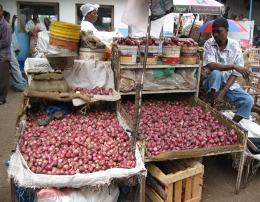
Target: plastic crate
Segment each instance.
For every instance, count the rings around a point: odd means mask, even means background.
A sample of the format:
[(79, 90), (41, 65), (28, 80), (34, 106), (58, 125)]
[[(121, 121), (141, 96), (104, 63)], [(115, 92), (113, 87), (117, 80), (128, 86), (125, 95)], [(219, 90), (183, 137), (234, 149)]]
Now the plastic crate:
[(146, 188), (146, 195), (151, 201), (156, 202), (186, 202), (190, 201), (194, 202), (198, 202), (201, 200), (202, 192), (203, 178), (204, 170), (204, 166), (200, 162), (193, 160), (174, 160), (176, 161), (171, 161), (152, 163), (148, 164), (148, 172), (151, 177), (148, 176)]

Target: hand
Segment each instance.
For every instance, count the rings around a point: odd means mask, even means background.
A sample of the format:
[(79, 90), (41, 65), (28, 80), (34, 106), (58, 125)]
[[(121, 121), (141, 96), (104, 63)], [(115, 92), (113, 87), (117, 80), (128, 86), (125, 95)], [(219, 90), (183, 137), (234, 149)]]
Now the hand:
[(225, 96), (225, 92), (223, 91), (221, 91), (217, 93), (213, 99), (214, 99), (213, 104), (214, 105), (216, 105), (222, 102), (223, 102), (224, 96)]
[(250, 70), (244, 67), (238, 66), (239, 65), (234, 65), (234, 70), (235, 70), (240, 73), (242, 74), (243, 78), (247, 80), (251, 72), (250, 71)]

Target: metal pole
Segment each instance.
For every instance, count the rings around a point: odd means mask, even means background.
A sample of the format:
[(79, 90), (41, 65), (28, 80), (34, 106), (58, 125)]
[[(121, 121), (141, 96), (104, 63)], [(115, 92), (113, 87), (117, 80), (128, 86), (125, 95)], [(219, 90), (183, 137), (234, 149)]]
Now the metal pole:
[(192, 30), (196, 20), (197, 14), (192, 14), (194, 15), (194, 19), (192, 23), (191, 29), (190, 29), (188, 37), (190, 37), (190, 36), (192, 32)]
[(139, 134), (139, 126), (141, 114), (142, 96), (143, 85), (144, 79), (144, 74), (146, 70), (147, 59), (148, 51), (149, 40), (150, 36), (151, 26), (151, 14), (150, 10), (152, 2), (151, 1), (153, 0), (149, 0), (149, 12), (147, 29), (146, 36), (146, 41), (144, 57), (143, 62), (143, 66), (140, 80), (136, 85), (135, 105), (134, 123), (133, 130), (133, 148), (135, 148), (136, 140)]
[(253, 0), (250, 0), (250, 4), (249, 17), (250, 22), (252, 19), (252, 10), (253, 4)]

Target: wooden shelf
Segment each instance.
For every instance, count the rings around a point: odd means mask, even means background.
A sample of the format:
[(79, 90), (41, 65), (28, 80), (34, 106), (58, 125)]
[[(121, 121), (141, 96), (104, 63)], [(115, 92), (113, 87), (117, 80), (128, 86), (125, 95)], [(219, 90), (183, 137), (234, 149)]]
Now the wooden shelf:
[[(195, 93), (196, 91), (196, 89), (177, 89), (173, 90), (166, 90), (150, 91), (142, 91), (142, 94), (156, 94), (171, 93)], [(135, 95), (136, 92), (135, 91), (133, 92), (120, 92), (120, 95)]]
[[(158, 64), (156, 65), (147, 65), (146, 68), (149, 69), (168, 68), (199, 68), (199, 64), (189, 65), (182, 64), (170, 65)], [(120, 67), (120, 69), (142, 69), (142, 64), (129, 65), (125, 65), (121, 64)]]

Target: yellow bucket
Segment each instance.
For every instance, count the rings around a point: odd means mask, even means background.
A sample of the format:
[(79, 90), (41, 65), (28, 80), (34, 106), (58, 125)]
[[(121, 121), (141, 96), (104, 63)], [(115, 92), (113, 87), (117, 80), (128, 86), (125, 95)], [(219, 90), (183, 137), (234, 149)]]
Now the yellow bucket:
[(70, 29), (79, 30), (81, 29), (81, 26), (73, 23), (64, 22), (60, 21), (54, 21), (50, 24), (54, 26)]
[(80, 39), (80, 31), (70, 30), (64, 29), (64, 30), (59, 28), (55, 26), (51, 26), (50, 29), (51, 34), (55, 35), (56, 36), (64, 37), (74, 39)]

